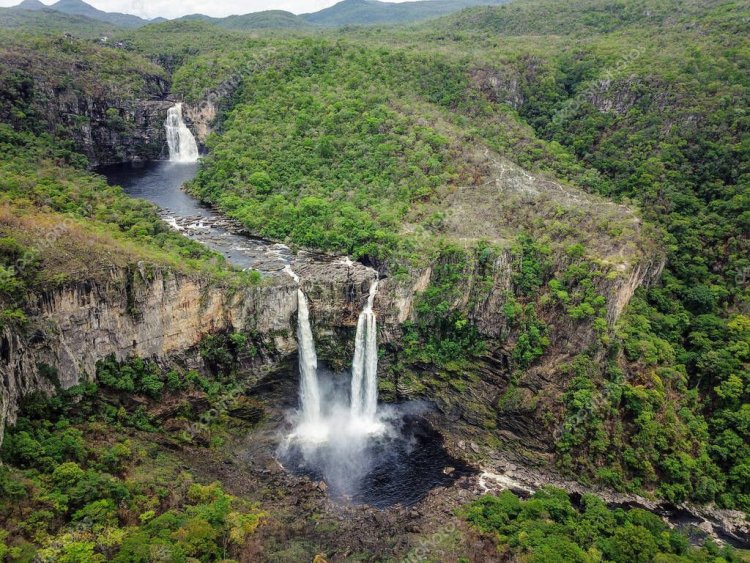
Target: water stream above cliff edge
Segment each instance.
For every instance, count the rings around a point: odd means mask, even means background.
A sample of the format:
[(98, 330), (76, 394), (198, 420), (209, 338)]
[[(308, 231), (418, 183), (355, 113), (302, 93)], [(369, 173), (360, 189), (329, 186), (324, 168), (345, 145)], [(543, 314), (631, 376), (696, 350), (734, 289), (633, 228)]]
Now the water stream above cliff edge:
[(205, 244), (213, 250), (222, 254), (233, 264), (242, 268), (252, 268), (266, 274), (282, 271), (291, 261), (293, 255), (287, 246), (239, 234), (236, 226), (231, 221), (207, 207), (202, 205), (194, 198), (182, 190), (182, 186), (194, 177), (198, 168), (198, 163), (181, 163), (165, 161), (156, 162), (124, 164), (104, 167), (99, 170), (111, 185), (120, 185), (129, 196), (151, 201), (161, 209), (162, 218), (173, 227), (189, 237)]

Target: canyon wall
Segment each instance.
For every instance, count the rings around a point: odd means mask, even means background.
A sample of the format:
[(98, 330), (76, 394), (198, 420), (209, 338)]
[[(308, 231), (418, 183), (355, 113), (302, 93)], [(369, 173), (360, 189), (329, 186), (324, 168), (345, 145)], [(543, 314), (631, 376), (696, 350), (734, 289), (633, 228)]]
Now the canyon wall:
[[(258, 285), (238, 289), (224, 286), (201, 276), (181, 274), (142, 263), (127, 269), (115, 269), (96, 281), (81, 281), (35, 295), (31, 301), (29, 325), (23, 331), (6, 328), (0, 334), (0, 436), (6, 424), (14, 422), (19, 401), (24, 395), (36, 391), (53, 392), (57, 385), (67, 388), (94, 377), (97, 361), (113, 354), (118, 360), (136, 357), (164, 360), (177, 358), (188, 367), (203, 368), (198, 346), (205, 334), (226, 330), (244, 330), (264, 337), (275, 354), (266, 361), (280, 360), (296, 352), (296, 330), (297, 293), (295, 281), (284, 274), (267, 278)], [(315, 324), (322, 330), (332, 332), (351, 323), (351, 316), (366, 296), (369, 285), (364, 280), (373, 273), (362, 266), (348, 268), (313, 263), (301, 268), (302, 282), (311, 292), (310, 305)]]
[[(475, 325), (486, 345), (484, 354), (456, 368), (438, 369), (433, 366), (410, 366), (413, 373), (409, 380), (403, 376), (399, 362), (403, 321), (416, 321), (415, 298), (428, 287), (434, 274), (433, 267), (415, 272), (407, 282), (389, 278), (382, 281), (374, 307), (378, 315), (380, 344), (388, 351), (380, 365), (380, 377), (388, 382), (397, 398), (426, 399), (433, 403), (440, 413), (435, 422), (448, 438), (483, 441), (489, 437), (520, 445), (535, 455), (547, 455), (554, 443), (554, 426), (547, 417), (560, 411), (561, 399), (567, 387), (569, 375), (564, 366), (577, 355), (588, 350), (601, 349), (592, 319), (575, 320), (553, 303), (537, 307), (539, 318), (546, 326), (549, 342), (542, 356), (525, 370), (514, 365), (513, 351), (523, 330), (509, 321), (505, 309), (509, 296), (513, 295), (514, 255), (508, 250), (500, 253), (489, 268), (480, 273), (477, 262), (469, 261), (453, 306)], [(598, 279), (597, 292), (606, 298), (606, 315), (611, 330), (638, 287), (648, 286), (658, 280), (664, 265), (664, 256), (657, 252), (652, 255), (644, 255), (616, 276), (605, 276)], [(557, 272), (565, 269), (565, 261), (555, 264)]]

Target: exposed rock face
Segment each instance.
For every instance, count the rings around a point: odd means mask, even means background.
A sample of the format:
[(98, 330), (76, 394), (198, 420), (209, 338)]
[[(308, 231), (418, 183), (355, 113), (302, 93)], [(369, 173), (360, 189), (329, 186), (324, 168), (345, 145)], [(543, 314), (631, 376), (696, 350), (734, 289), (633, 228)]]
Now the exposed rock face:
[(185, 117), (186, 123), (193, 133), (199, 143), (203, 146), (208, 136), (213, 130), (213, 126), (219, 114), (219, 109), (217, 105), (214, 101), (209, 99), (204, 101), (197, 105), (188, 105), (184, 106)]
[(96, 166), (141, 160), (154, 160), (168, 157), (164, 123), (169, 109), (174, 103), (163, 101), (143, 101), (127, 102), (119, 106), (99, 107), (88, 105), (92, 100), (84, 100), (85, 107), (80, 115), (80, 125), (73, 127), (75, 143), (79, 151), (87, 156), (91, 166)]
[(47, 130), (51, 133), (65, 132), (66, 137), (72, 140), (76, 151), (86, 155), (91, 167), (138, 160), (152, 160), (167, 157), (166, 135), (164, 125), (168, 108), (174, 104), (165, 100), (170, 85), (161, 76), (146, 76), (143, 95), (148, 97), (138, 99), (129, 94), (115, 95), (111, 92), (99, 91), (87, 92), (74, 88), (62, 88), (40, 81), (34, 84), (34, 98), (41, 106), (37, 111), (42, 113)]
[(378, 276), (376, 271), (356, 262), (352, 262), (344, 258), (328, 258), (311, 255), (304, 255), (294, 262), (293, 269), (300, 277), (303, 289), (311, 304), (311, 313), (314, 323), (320, 332), (336, 327), (356, 327), (358, 317), (367, 300), (371, 286)]
[(522, 79), (513, 69), (509, 68), (491, 69), (493, 68), (476, 68), (471, 71), (470, 76), (472, 86), (479, 90), (491, 101), (495, 103), (505, 103), (509, 105), (514, 109), (519, 110), (523, 105), (525, 100), (522, 91)]
[[(308, 298), (314, 334), (318, 356), (329, 363), (337, 371), (348, 369), (353, 355), (354, 339), (358, 317), (367, 300), (371, 286), (377, 278), (377, 272), (361, 264), (342, 258), (329, 258), (318, 256), (301, 254), (293, 265), (294, 270), (300, 277), (303, 290)], [(398, 327), (392, 326), (383, 330), (392, 334)]]
[(242, 80), (241, 74), (235, 74), (215, 88), (206, 93), (203, 100), (196, 104), (189, 104), (185, 106), (185, 115), (186, 123), (193, 133), (200, 145), (204, 148), (207, 137), (219, 127), (222, 111), (227, 109), (231, 104), (231, 100)]
[[(31, 328), (22, 334), (5, 328), (0, 337), (0, 437), (7, 422), (14, 422), (19, 400), (26, 394), (36, 390), (53, 391), (56, 382), (49, 380), (44, 366), (55, 368), (60, 386), (68, 388), (94, 376), (97, 361), (111, 354), (120, 360), (135, 356), (163, 360), (178, 356), (188, 367), (203, 367), (197, 346), (206, 333), (229, 329), (252, 331), (270, 340), (277, 356), (268, 361), (280, 360), (296, 352), (295, 334), (297, 303), (297, 288), (290, 276), (280, 275), (267, 280), (259, 286), (230, 291), (199, 277), (181, 275), (140, 264), (136, 269), (112, 271), (105, 281), (77, 283), (38, 295), (30, 312)], [(351, 323), (351, 317), (369, 288), (365, 280), (367, 269), (362, 266), (351, 268), (329, 264), (310, 263), (302, 269), (303, 283), (309, 289), (311, 306), (317, 329), (330, 333)]]
[[(509, 321), (505, 309), (509, 296), (513, 294), (513, 277), (519, 266), (517, 255), (507, 249), (499, 252), (491, 264), (481, 267), (476, 259), (469, 259), (464, 271), (458, 296), (452, 306), (463, 312), (487, 342), (486, 352), (470, 366), (465, 374), (452, 374), (450, 378), (464, 381), (460, 391), (430, 386), (416, 390), (401, 384), (398, 373), (390, 370), (388, 357), (381, 364), (381, 377), (390, 380), (400, 396), (424, 398), (433, 401), (441, 412), (438, 427), (445, 429), (444, 420), (450, 420), (450, 431), (469, 438), (489, 435), (516, 443), (543, 456), (549, 453), (554, 444), (554, 429), (544, 417), (559, 411), (561, 398), (567, 388), (568, 376), (562, 366), (597, 342), (598, 337), (591, 319), (575, 320), (553, 303), (537, 304), (539, 319), (547, 326), (549, 343), (543, 355), (529, 369), (518, 370), (512, 358), (512, 352), (523, 330)], [(612, 275), (597, 277), (596, 291), (606, 299), (606, 317), (610, 327), (614, 325), (638, 287), (649, 285), (658, 279), (664, 266), (663, 255), (655, 247), (623, 257), (623, 261), (610, 265)], [(380, 343), (397, 351), (401, 337), (401, 322), (417, 319), (413, 304), (418, 295), (428, 287), (433, 276), (434, 265), (413, 274), (409, 282), (400, 282), (390, 278), (381, 281), (375, 308), (378, 315)], [(565, 271), (568, 259), (562, 254), (553, 258), (555, 272)], [(436, 378), (425, 366), (424, 381)], [(514, 384), (509, 385), (515, 371)]]

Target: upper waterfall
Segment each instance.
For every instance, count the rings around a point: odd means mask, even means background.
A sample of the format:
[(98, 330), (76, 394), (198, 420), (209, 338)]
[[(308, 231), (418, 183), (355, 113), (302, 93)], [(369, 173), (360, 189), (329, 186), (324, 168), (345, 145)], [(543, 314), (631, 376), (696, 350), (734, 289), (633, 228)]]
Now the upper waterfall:
[(194, 137), (185, 124), (182, 115), (182, 103), (177, 103), (174, 107), (169, 108), (165, 125), (170, 157), (169, 161), (186, 163), (189, 162), (197, 162), (199, 155), (197, 144)]
[(355, 340), (355, 350), (352, 369), (351, 394), (351, 412), (353, 417), (357, 418), (361, 417), (368, 421), (374, 420), (377, 408), (377, 323), (373, 307), (379, 281), (375, 280), (370, 288), (367, 304), (359, 316)]
[(300, 394), (303, 420), (307, 424), (314, 426), (318, 424), (320, 420), (321, 401), (317, 375), (317, 357), (309, 317), (309, 311), (306, 297), (301, 289), (298, 289), (298, 323), (297, 332), (299, 351), (300, 389)]

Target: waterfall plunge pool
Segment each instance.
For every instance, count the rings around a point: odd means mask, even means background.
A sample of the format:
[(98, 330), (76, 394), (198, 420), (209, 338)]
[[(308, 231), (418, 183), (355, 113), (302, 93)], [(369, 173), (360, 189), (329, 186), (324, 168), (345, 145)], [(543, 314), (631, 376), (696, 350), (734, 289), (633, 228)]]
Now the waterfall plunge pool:
[[(318, 371), (324, 408), (321, 417), (325, 429), (323, 439), (308, 439), (289, 433), (281, 442), (275, 456), (287, 472), (326, 483), (328, 496), (337, 502), (368, 505), (382, 509), (396, 505), (410, 506), (419, 502), (434, 488), (451, 486), (457, 479), (475, 472), (469, 466), (449, 455), (443, 447), (441, 437), (430, 425), (424, 416), (430, 407), (424, 403), (378, 404), (377, 429), (361, 430), (352, 416), (350, 408), (350, 391), (348, 374), (334, 374), (322, 364)], [(288, 414), (289, 423), (294, 424), (296, 411)]]

